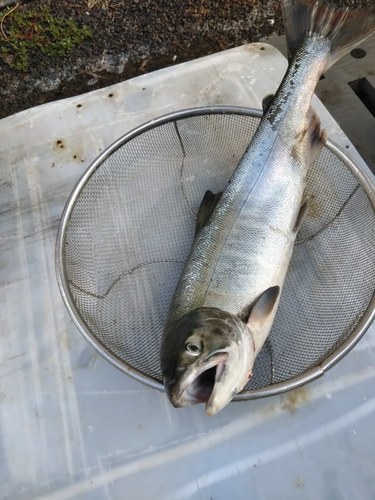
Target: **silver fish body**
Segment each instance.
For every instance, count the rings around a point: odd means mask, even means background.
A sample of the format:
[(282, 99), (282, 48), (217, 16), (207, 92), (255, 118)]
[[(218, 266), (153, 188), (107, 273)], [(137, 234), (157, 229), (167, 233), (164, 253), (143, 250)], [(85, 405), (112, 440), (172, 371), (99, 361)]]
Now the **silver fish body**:
[[(301, 14), (296, 5), (314, 18), (310, 31), (294, 36), (292, 20), (286, 22), (289, 47), (293, 47), (293, 55), (287, 72), (277, 92), (267, 107), (258, 129), (232, 177), (208, 219), (198, 232), (173, 298), (162, 344), (162, 369), (170, 399), (176, 407), (192, 403), (199, 390), (191, 391), (188, 400), (182, 396), (180, 378), (175, 372), (179, 370), (185, 380), (195, 380), (202, 374), (209, 358), (210, 347), (218, 341), (215, 332), (220, 332), (220, 338), (231, 336), (231, 345), (241, 343), (243, 351), (240, 363), (223, 344), (220, 348), (220, 375), (212, 375), (210, 384), (211, 396), (203, 398), (197, 397), (197, 402), (207, 401), (206, 412), (213, 415), (229, 402), (233, 396), (243, 388), (251, 374), (254, 361), (270, 331), (276, 312), (298, 229), (307, 205), (303, 199), (306, 176), (309, 168), (324, 145), (326, 137), (311, 106), (314, 89), (322, 73), (358, 40), (358, 34), (354, 35), (347, 28), (344, 40), (336, 35), (346, 26), (347, 10), (336, 11), (310, 0), (283, 0), (284, 16), (290, 11), (297, 20)], [(170, 341), (176, 326), (200, 309), (206, 312), (212, 310), (227, 325), (240, 319), (245, 326), (234, 340), (233, 327), (221, 326), (217, 323), (207, 332), (202, 321), (187, 321), (174, 340), (174, 348), (170, 350)], [(197, 345), (196, 360), (186, 349), (186, 345)], [(369, 23), (366, 34), (372, 29)]]
[[(329, 49), (326, 44), (308, 40), (297, 54), (282, 85), (266, 113), (250, 145), (233, 175), (208, 223), (199, 234), (175, 293), (170, 310), (169, 322), (177, 320), (191, 310), (200, 307), (215, 307), (239, 316), (267, 287), (277, 285), (282, 287), (292, 253), (296, 234), (295, 227), (304, 191), (306, 174), (310, 164), (310, 138), (308, 132), (311, 100), (316, 83), (321, 75), (325, 58)], [(317, 55), (317, 45), (321, 50)]]

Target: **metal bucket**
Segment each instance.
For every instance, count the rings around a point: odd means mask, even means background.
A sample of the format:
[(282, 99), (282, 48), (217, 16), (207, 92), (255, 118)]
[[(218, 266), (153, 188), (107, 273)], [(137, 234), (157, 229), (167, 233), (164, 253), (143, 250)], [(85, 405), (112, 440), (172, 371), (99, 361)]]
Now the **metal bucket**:
[[(75, 187), (64, 209), (57, 236), (56, 259), (57, 278), (64, 301), (77, 327), (96, 350), (123, 372), (152, 387), (163, 390), (159, 362), (159, 347), (169, 305), (193, 239), (196, 213), (206, 189), (217, 192), (224, 188), (242, 156), (260, 121), (261, 112), (247, 108), (216, 107), (184, 110), (151, 121), (124, 135), (99, 156), (86, 171)], [(375, 199), (374, 186), (365, 173), (338, 147), (329, 141), (309, 171), (306, 192), (310, 197), (310, 206), (297, 237), (280, 304), (272, 330), (256, 361), (252, 378), (244, 390), (235, 399), (242, 400), (276, 394), (299, 386), (321, 375), (344, 356), (363, 335), (374, 317), (375, 263)]]

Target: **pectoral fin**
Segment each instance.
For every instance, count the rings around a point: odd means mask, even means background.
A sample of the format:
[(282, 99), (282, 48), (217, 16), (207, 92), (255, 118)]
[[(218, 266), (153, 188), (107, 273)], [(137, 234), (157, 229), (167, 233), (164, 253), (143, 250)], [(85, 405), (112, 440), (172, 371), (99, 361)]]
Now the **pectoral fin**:
[(280, 293), (280, 286), (274, 286), (269, 288), (259, 296), (259, 297), (252, 306), (249, 316), (246, 323), (250, 331), (253, 332), (259, 331), (264, 325), (272, 312)]
[(215, 208), (221, 197), (222, 191), (214, 195), (209, 189), (205, 194), (202, 201), (198, 211), (196, 223), (196, 235), (206, 225)]
[(296, 234), (298, 232), (302, 223), (303, 219), (306, 214), (307, 213), (309, 204), (308, 199), (304, 201), (300, 208), (293, 230)]

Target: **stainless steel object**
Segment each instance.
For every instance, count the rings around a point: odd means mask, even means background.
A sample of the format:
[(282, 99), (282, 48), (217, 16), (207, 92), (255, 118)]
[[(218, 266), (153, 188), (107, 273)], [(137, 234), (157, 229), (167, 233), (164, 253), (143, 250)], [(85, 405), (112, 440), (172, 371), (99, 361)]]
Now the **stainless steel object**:
[[(213, 107), (176, 112), (144, 124), (121, 138), (100, 155), (84, 174), (74, 189), (63, 212), (57, 237), (56, 258), (57, 278), (64, 301), (75, 323), (87, 340), (109, 361), (125, 373), (150, 386), (162, 390), (159, 365), (159, 345), (170, 301), (192, 241), (197, 210), (206, 190), (219, 191), (223, 189), (257, 127), (261, 113), (247, 108)], [(299, 386), (320, 376), (344, 356), (363, 335), (374, 317), (375, 263), (375, 188), (365, 173), (338, 147), (329, 141), (309, 172), (306, 193), (310, 198), (310, 209), (300, 229), (276, 319), (268, 340), (256, 360), (253, 378), (236, 400), (243, 400), (276, 394)]]

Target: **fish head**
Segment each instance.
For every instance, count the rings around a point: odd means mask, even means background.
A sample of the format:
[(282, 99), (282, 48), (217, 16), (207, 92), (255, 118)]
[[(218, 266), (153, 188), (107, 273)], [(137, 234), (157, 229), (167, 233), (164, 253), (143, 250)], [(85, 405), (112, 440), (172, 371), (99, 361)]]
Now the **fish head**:
[(164, 333), (161, 352), (161, 362), (163, 378), (167, 394), (173, 406), (180, 407), (202, 403), (206, 403), (206, 414), (214, 415), (230, 402), (235, 395), (243, 389), (251, 375), (251, 370), (255, 357), (251, 334), (244, 322), (229, 313), (215, 308), (203, 307), (190, 312), (174, 323), (168, 325)]

